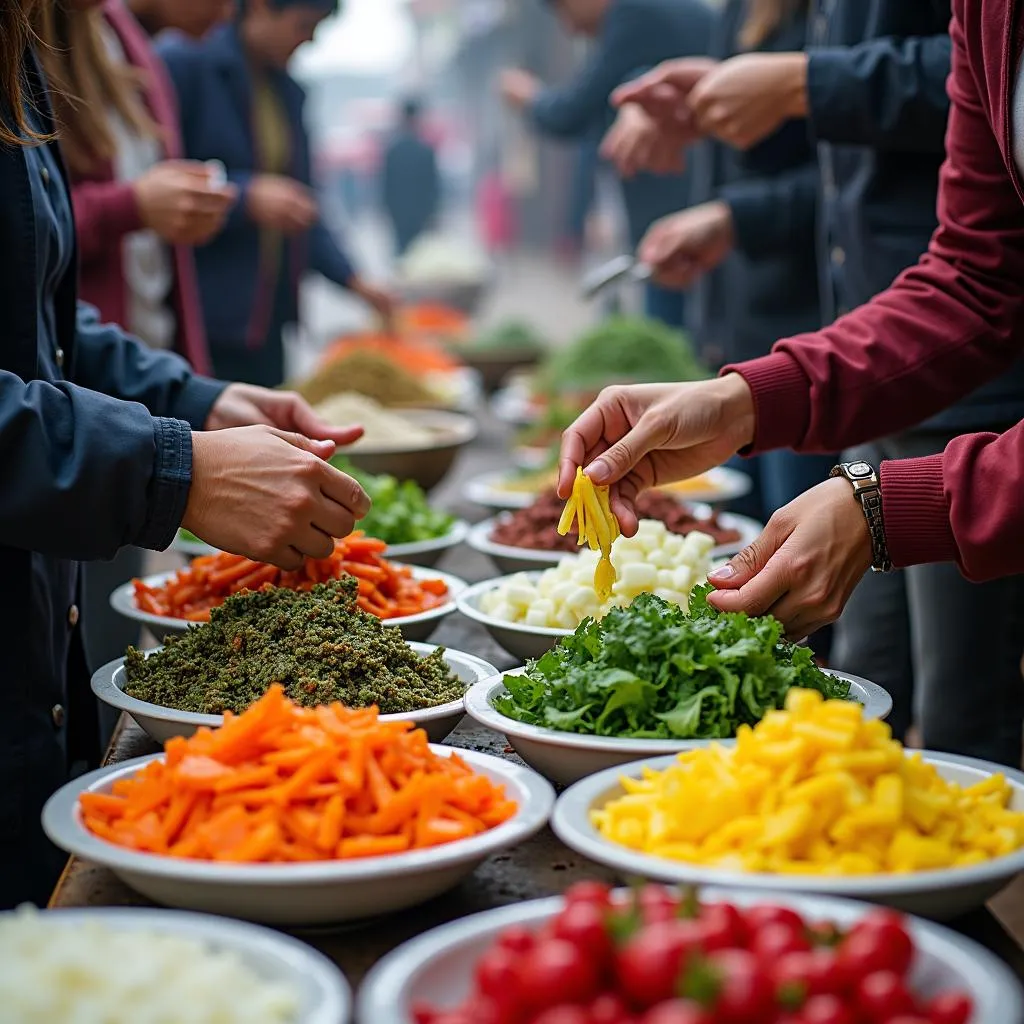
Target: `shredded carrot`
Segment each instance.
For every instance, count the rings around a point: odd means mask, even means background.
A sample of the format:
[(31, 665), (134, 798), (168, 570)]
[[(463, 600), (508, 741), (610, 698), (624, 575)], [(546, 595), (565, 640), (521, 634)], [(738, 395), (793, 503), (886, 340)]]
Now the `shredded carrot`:
[(336, 542), (333, 554), (325, 559), (308, 559), (301, 570), (288, 572), (229, 553), (199, 557), (161, 587), (150, 587), (141, 580), (134, 580), (136, 607), (149, 614), (198, 622), (209, 621), (211, 609), (223, 603), (228, 597), (246, 590), (258, 590), (266, 586), (280, 586), (306, 591), (316, 584), (350, 574), (359, 580), (357, 607), (382, 619), (400, 618), (427, 611), (448, 602), (448, 588), (442, 579), (415, 580), (409, 567), (399, 566), (384, 559), (385, 543), (357, 532)]
[(425, 303), (408, 307), (399, 313), (399, 321), (403, 330), (416, 335), (446, 339), (459, 338), (467, 334), (470, 327), (469, 318), (459, 310), (440, 304)]
[(326, 348), (322, 358), (322, 366), (344, 358), (357, 351), (369, 351), (388, 358), (412, 374), (430, 373), (449, 373), (459, 369), (462, 364), (441, 346), (425, 339), (408, 340), (397, 337), (370, 335), (355, 335), (339, 339)]
[(292, 703), (277, 684), (241, 716), (226, 712), (221, 729), (200, 729), (191, 737), (167, 741), (164, 758), (115, 784), (113, 794), (83, 793), (78, 803), (85, 826), (98, 837), (128, 848), (182, 858), (236, 862), (286, 862), (374, 857), (453, 842), (487, 831), (512, 817), (517, 809), (499, 784), (473, 771), (457, 753), (442, 757), (430, 749), (425, 732), (409, 722), (381, 721), (376, 708), (352, 710), (337, 704), (304, 709)]

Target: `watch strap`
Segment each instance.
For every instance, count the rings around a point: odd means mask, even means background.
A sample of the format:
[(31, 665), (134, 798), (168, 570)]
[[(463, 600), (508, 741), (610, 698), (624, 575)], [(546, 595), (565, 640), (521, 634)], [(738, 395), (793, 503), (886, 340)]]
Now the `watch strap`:
[[(885, 535), (881, 486), (877, 470), (863, 462), (838, 464), (830, 473), (830, 477), (844, 477), (853, 487), (854, 495), (860, 504), (866, 520), (872, 545), (872, 571), (887, 572), (892, 571), (893, 565), (889, 555)], [(858, 472), (852, 472), (855, 466)], [(865, 473), (865, 467), (869, 472)]]

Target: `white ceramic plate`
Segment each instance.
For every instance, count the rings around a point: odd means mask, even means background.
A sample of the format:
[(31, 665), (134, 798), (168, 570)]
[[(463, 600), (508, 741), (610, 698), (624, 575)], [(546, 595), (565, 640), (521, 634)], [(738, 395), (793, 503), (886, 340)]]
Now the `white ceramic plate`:
[[(735, 740), (675, 740), (619, 738), (578, 734), (531, 725), (508, 718), (493, 706), (494, 699), (505, 690), (503, 675), (475, 683), (466, 696), (466, 711), (474, 720), (506, 736), (510, 744), (526, 763), (556, 784), (570, 785), (587, 776), (643, 758), (676, 753), (717, 743), (730, 746)], [(866, 680), (836, 672), (829, 674), (849, 681), (851, 697), (863, 705), (865, 717), (885, 719), (892, 710), (892, 699), (883, 688)], [(518, 668), (504, 675), (521, 674), (526, 668)]]
[[(456, 599), (466, 588), (466, 582), (451, 575), (431, 569), (413, 566), (412, 574), (415, 579), (442, 579), (448, 587), (449, 600), (443, 604), (420, 614), (384, 620), (386, 625), (400, 629), (404, 638), (410, 641), (424, 641), (433, 633), (440, 621), (457, 610)], [(148, 627), (159, 639), (168, 634), (181, 633), (199, 624), (182, 619), (154, 615), (140, 610), (136, 604), (133, 582), (129, 581), (113, 591), (110, 598), (111, 607), (121, 614)], [(176, 572), (165, 572), (143, 578), (143, 582), (152, 587), (159, 587), (175, 576)]]
[[(451, 1009), (471, 993), (474, 965), (502, 931), (514, 925), (537, 930), (564, 906), (561, 896), (507, 906), (477, 914), (434, 929), (406, 943), (382, 959), (365, 978), (357, 998), (357, 1019), (368, 1024), (413, 1024), (412, 1007), (420, 1002)], [(971, 1024), (1023, 1024), (1024, 1006), (1020, 982), (1002, 961), (975, 942), (938, 925), (913, 918), (909, 923), (917, 954), (911, 978), (915, 991), (928, 998), (950, 989), (965, 990), (971, 995), (975, 1009)], [(709, 901), (726, 900), (745, 907), (762, 900), (787, 906), (816, 921), (833, 923), (845, 929), (864, 916), (865, 906), (847, 900), (774, 893), (707, 889), (700, 896)]]
[[(489, 557), (504, 575), (556, 566), (565, 553), (540, 550), (496, 543), (491, 538), (494, 528), (511, 513), (503, 512), (497, 516), (483, 521), (473, 526), (468, 533), (467, 542), (471, 548)], [(757, 538), (763, 530), (763, 525), (751, 518), (722, 512), (717, 519), (723, 527), (739, 530), (740, 536), (737, 540), (715, 547), (710, 555), (714, 558), (728, 558)], [(706, 518), (711, 512), (710, 506), (700, 503), (694, 504), (688, 503), (697, 518)]]
[(491, 400), (491, 410), (497, 421), (516, 427), (529, 426), (538, 421), (542, 414), (542, 408), (532, 401), (530, 389), (519, 383), (513, 382), (495, 392)]
[[(386, 559), (413, 565), (429, 567), (433, 566), (446, 551), (457, 546), (465, 541), (470, 531), (469, 524), (463, 520), (456, 520), (449, 531), (442, 536), (423, 541), (389, 545), (383, 554)], [(179, 532), (169, 549), (191, 558), (216, 554), (218, 550), (202, 541), (188, 539)]]
[[(622, 795), (621, 776), (639, 778), (644, 768), (661, 770), (672, 764), (675, 757), (661, 757), (603, 771), (574, 784), (559, 799), (551, 824), (558, 836), (575, 851), (620, 872), (625, 877), (641, 877), (680, 884), (723, 885), (746, 889), (768, 889), (781, 894), (806, 893), (844, 897), (886, 904), (904, 911), (938, 919), (950, 919), (982, 906), (1024, 868), (1024, 850), (971, 867), (901, 874), (848, 877), (779, 875), (735, 872), (638, 853), (604, 839), (590, 822), (591, 811)], [(945, 779), (968, 787), (1000, 771), (1014, 789), (1010, 809), (1024, 812), (1024, 773), (973, 758), (923, 751), (922, 755)]]
[[(93, 692), (103, 703), (129, 714), (154, 741), (161, 744), (176, 736), (189, 737), (200, 727), (218, 728), (223, 722), (223, 715), (189, 712), (165, 707), (137, 699), (125, 693), (126, 676), (123, 657), (102, 667), (93, 675), (91, 683)], [(412, 721), (425, 730), (431, 742), (440, 743), (451, 733), (465, 713), (463, 699), (415, 712), (381, 715), (382, 720)], [(446, 649), (445, 660), (452, 671), (469, 687), (496, 674), (497, 669), (481, 659), (462, 652)], [(409, 643), (419, 657), (425, 657), (437, 649), (435, 645)]]
[[(468, 481), (464, 489), (464, 497), (469, 501), (484, 507), (500, 510), (514, 510), (529, 507), (536, 499), (538, 491), (534, 489), (523, 491), (508, 488), (507, 484), (515, 479), (516, 474), (508, 470), (498, 470), (479, 475)], [(727, 502), (743, 496), (751, 490), (752, 483), (748, 474), (720, 465), (701, 475), (706, 479), (706, 486), (695, 486), (689, 490), (666, 489), (665, 493), (684, 501), (693, 502), (718, 503)]]
[[(121, 931), (159, 933), (197, 942), (209, 948), (230, 951), (238, 955), (246, 966), (265, 980), (286, 985), (297, 994), (299, 1009), (296, 1024), (347, 1024), (351, 1017), (351, 991), (343, 975), (331, 961), (303, 941), (270, 929), (247, 923), (209, 915), (162, 909), (117, 907), (113, 908), (64, 909), (47, 911), (45, 919), (64, 926), (97, 922), (107, 928)], [(179, 998), (183, 993), (167, 992), (168, 999)]]
[[(144, 757), (88, 773), (62, 787), (44, 806), (42, 820), (47, 836), (63, 850), (109, 869), (136, 891), (157, 903), (279, 925), (308, 926), (362, 919), (414, 906), (455, 886), (491, 854), (518, 845), (546, 825), (555, 799), (551, 784), (532, 771), (503, 758), (460, 749), (457, 753), (475, 770), (504, 785), (509, 798), (517, 802), (519, 810), (509, 821), (471, 838), (424, 850), (371, 858), (291, 864), (232, 864), (182, 859), (134, 851), (99, 839), (83, 826), (77, 803), (81, 792), (110, 792), (115, 781), (132, 776), (154, 757)], [(433, 746), (434, 753), (450, 757), (452, 748)]]

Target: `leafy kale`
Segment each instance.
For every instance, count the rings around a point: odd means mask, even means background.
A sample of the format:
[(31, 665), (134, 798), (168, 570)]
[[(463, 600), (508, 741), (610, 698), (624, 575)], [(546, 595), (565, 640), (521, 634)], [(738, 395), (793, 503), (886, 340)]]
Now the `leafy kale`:
[(632, 738), (706, 739), (734, 737), (740, 724), (756, 724), (770, 710), (783, 707), (787, 692), (794, 687), (816, 689), (827, 698), (849, 698), (849, 684), (818, 669), (810, 649), (784, 641), (781, 624), (771, 616), (752, 618), (744, 613), (720, 613), (707, 603), (708, 586), (694, 587), (687, 611), (651, 594), (640, 595), (626, 608), (613, 608), (603, 620), (586, 619), (573, 634), (539, 659), (528, 663), (525, 674), (505, 676), (506, 692), (494, 700), (497, 711), (517, 721), (573, 733)]

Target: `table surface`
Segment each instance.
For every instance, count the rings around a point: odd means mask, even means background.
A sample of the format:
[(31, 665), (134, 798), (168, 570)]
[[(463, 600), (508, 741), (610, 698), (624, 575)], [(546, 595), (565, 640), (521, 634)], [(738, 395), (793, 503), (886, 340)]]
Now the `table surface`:
[[(574, 882), (587, 877), (615, 881), (613, 874), (569, 850), (547, 829), (519, 847), (492, 857), (455, 890), (419, 907), (354, 926), (297, 933), (335, 961), (355, 987), (379, 958), (411, 937), (451, 920), (491, 908), (559, 893)], [(1024, 979), (1024, 879), (1023, 875), (986, 908), (953, 923), (954, 927), (995, 951)], [(107, 870), (79, 859), (71, 859), (54, 892), (50, 907), (78, 907), (150, 905)], [(482, 510), (463, 505), (459, 486), (472, 474), (492, 468), (504, 449), (505, 433), (493, 424), (485, 424), (478, 442), (462, 456), (459, 465), (436, 497), (448, 507), (470, 518), (482, 518)], [(441, 624), (433, 640), (449, 647), (472, 652), (502, 669), (514, 664), (480, 626), (456, 615)], [(136, 724), (126, 717), (120, 721), (107, 754), (107, 763), (118, 763), (159, 749)], [(516, 758), (502, 737), (466, 718), (447, 741), (451, 745)], [(438, 567), (472, 581), (496, 575), (488, 560), (464, 547), (448, 555)]]

